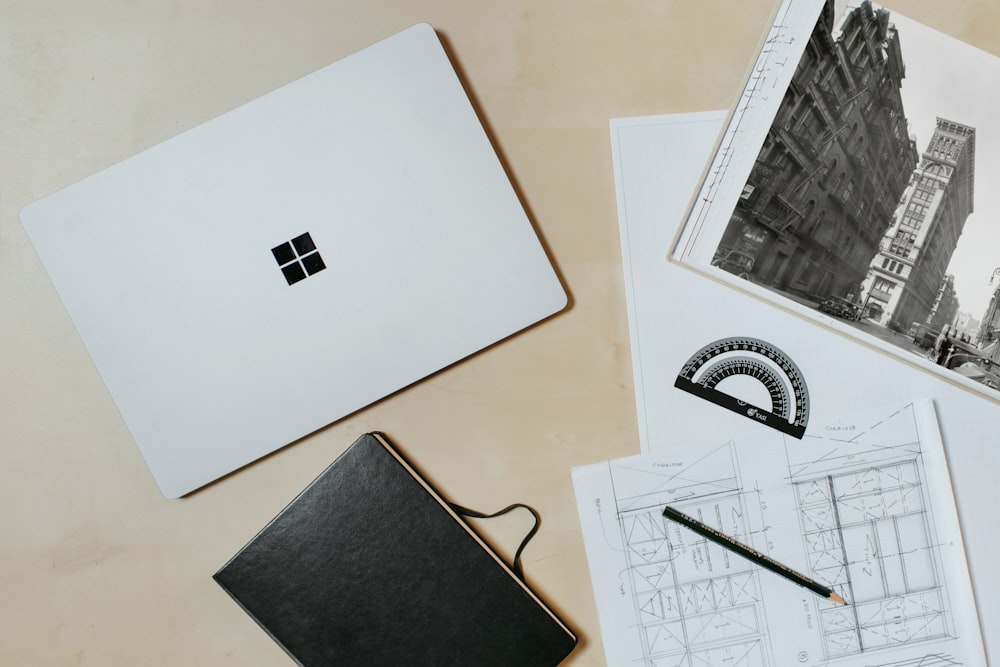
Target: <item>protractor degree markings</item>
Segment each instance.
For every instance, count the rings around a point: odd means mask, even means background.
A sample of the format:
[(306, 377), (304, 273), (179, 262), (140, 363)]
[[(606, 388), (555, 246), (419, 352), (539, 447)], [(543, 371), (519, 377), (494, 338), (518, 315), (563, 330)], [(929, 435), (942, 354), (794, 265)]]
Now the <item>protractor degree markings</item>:
[[(703, 347), (684, 363), (675, 382), (676, 387), (800, 439), (804, 436), (809, 411), (808, 392), (804, 379), (795, 363), (778, 348), (763, 340), (746, 337), (735, 337), (715, 341)], [(755, 405), (719, 390), (720, 383), (737, 376), (742, 376), (753, 380), (762, 385), (770, 399), (770, 408)]]
[(784, 416), (790, 421), (788, 392), (781, 380), (768, 366), (750, 358), (738, 357), (721, 363), (703, 375), (699, 382), (711, 389), (718, 389), (718, 385), (724, 380), (736, 376), (748, 376), (758, 381), (768, 392), (771, 402), (770, 411)]

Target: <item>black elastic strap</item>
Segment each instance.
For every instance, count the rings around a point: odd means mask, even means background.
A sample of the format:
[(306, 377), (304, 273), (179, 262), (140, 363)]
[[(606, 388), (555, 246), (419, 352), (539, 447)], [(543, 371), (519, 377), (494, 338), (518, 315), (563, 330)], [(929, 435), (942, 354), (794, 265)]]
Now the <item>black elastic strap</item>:
[(488, 519), (506, 514), (515, 509), (522, 508), (530, 512), (534, 521), (533, 525), (516, 550), (511, 567), (515, 575), (524, 582), (523, 571), (520, 560), (522, 551), (537, 532), (540, 525), (540, 516), (534, 508), (522, 503), (514, 503), (492, 514), (487, 514), (463, 507), (454, 503), (448, 503), (456, 513), (468, 517), (480, 519)]

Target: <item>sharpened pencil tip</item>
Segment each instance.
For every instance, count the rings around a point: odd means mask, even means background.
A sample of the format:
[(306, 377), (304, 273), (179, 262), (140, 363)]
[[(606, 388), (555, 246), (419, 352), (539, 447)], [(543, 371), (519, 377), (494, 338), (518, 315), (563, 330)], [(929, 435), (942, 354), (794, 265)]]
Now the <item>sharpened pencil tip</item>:
[(831, 592), (829, 599), (833, 602), (845, 605), (847, 604), (845, 600), (835, 592)]

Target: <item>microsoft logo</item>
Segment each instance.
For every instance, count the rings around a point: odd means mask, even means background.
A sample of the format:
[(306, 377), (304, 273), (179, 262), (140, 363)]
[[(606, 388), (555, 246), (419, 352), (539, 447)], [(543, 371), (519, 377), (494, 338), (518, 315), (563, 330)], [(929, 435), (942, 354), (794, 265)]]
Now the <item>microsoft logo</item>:
[(326, 268), (325, 264), (316, 247), (316, 246), (308, 232), (271, 249), (272, 253), (289, 285), (293, 284)]

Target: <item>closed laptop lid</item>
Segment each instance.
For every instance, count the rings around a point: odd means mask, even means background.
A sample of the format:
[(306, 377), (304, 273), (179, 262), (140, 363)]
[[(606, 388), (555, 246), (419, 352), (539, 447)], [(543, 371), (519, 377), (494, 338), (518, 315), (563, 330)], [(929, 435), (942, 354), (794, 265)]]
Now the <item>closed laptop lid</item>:
[(567, 300), (563, 289), (432, 27), (421, 23), (25, 207), (21, 221), (163, 494), (176, 498), (563, 309)]

